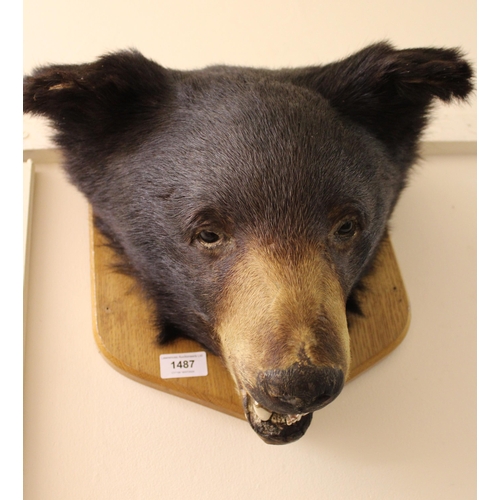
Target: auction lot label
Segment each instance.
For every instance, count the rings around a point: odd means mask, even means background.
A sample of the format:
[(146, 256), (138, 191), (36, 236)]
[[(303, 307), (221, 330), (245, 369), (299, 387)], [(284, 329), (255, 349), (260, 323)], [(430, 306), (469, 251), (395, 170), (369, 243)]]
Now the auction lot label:
[(181, 353), (171, 354), (164, 354), (160, 355), (160, 375), (162, 379), (179, 378), (205, 376), (208, 374), (207, 362), (206, 357), (206, 352), (200, 351), (202, 352)]

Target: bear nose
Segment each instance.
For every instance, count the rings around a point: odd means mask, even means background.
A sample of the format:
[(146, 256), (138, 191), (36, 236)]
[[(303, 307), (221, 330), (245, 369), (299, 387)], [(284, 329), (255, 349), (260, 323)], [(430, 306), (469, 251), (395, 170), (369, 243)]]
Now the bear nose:
[(262, 405), (275, 412), (285, 414), (309, 413), (327, 405), (339, 395), (344, 385), (344, 372), (340, 369), (329, 367), (320, 367), (296, 363), (286, 369), (262, 371), (257, 378), (257, 384), (258, 390), (257, 399)]

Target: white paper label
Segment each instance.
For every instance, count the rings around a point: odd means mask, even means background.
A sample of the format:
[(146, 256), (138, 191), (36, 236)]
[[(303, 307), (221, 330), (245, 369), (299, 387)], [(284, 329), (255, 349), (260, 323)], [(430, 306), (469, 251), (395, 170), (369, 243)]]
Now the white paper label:
[(206, 356), (206, 352), (200, 351), (202, 352), (181, 353), (171, 354), (164, 354), (160, 355), (160, 375), (162, 379), (191, 377), (206, 376), (208, 372)]

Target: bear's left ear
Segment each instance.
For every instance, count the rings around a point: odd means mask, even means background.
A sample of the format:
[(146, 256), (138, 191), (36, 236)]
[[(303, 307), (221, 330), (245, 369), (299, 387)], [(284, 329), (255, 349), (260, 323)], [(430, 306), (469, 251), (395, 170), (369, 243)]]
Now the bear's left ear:
[(388, 43), (377, 43), (339, 62), (321, 67), (313, 67), (285, 72), (286, 78), (291, 80), (296, 84), (317, 91), (330, 102), (333, 107), (350, 119), (364, 127), (384, 143), (393, 157), (404, 167), (408, 167), (414, 160), (417, 142), (427, 122), (427, 114), (434, 97), (446, 102), (454, 98), (465, 99), (473, 89), (472, 79), (473, 71), (458, 49), (419, 48), (404, 50), (396, 50)]

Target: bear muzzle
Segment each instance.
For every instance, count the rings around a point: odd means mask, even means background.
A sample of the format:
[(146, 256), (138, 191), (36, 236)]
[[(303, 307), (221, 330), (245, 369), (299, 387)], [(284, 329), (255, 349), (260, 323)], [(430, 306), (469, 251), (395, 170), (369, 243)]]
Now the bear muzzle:
[(350, 363), (350, 346), (346, 315), (345, 295), (334, 267), (320, 248), (297, 246), (287, 252), (273, 252), (267, 247), (255, 245), (249, 249), (235, 265), (225, 285), (224, 293), (219, 304), (216, 334), (219, 339), (223, 358), (242, 396), (246, 418), (261, 438), (270, 443), (288, 443), (301, 437), (311, 421), (312, 413), (333, 401), (340, 393), (347, 377)]

